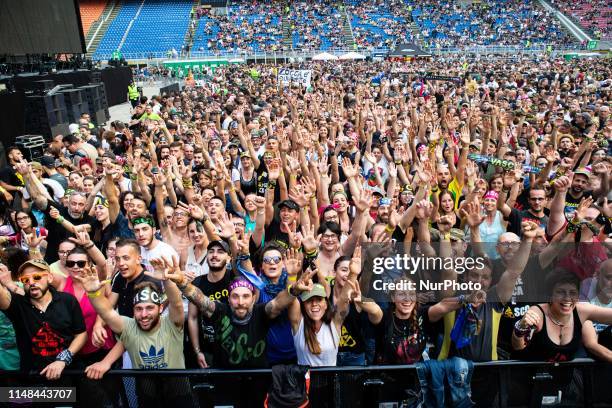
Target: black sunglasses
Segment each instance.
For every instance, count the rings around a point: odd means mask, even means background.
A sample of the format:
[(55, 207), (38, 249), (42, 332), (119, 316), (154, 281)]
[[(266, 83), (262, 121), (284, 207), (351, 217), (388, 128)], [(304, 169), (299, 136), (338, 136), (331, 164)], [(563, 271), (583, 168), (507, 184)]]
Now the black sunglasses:
[(87, 265), (87, 261), (83, 260), (73, 261), (67, 260), (66, 263), (66, 267), (71, 268), (75, 267), (75, 265), (79, 267), (79, 268), (83, 268)]

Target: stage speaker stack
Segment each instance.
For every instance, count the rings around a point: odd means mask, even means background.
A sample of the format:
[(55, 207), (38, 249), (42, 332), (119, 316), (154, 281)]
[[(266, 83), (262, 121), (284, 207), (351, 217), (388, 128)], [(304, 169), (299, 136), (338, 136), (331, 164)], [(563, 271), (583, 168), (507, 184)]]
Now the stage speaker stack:
[(89, 113), (90, 109), (88, 103), (84, 97), (84, 91), (78, 88), (72, 88), (70, 89), (64, 89), (59, 92), (64, 95), (64, 96), (69, 123), (78, 123), (79, 120), (82, 113)]
[[(66, 134), (69, 132), (68, 127), (68, 118), (64, 96), (61, 92), (56, 93), (49, 93), (45, 95), (29, 95), (25, 97), (25, 131), (29, 134), (37, 134), (45, 137), (50, 138), (58, 134)], [(36, 81), (39, 82), (48, 82), (46, 81)]]
[(77, 88), (83, 92), (84, 101), (88, 103), (90, 116), (93, 122), (98, 126), (107, 122), (110, 117), (104, 85), (102, 82), (95, 84), (90, 84)]
[(19, 147), (23, 154), (25, 158), (29, 161), (38, 161), (43, 155), (46, 144), (44, 137), (41, 135), (24, 135), (16, 137), (14, 144)]

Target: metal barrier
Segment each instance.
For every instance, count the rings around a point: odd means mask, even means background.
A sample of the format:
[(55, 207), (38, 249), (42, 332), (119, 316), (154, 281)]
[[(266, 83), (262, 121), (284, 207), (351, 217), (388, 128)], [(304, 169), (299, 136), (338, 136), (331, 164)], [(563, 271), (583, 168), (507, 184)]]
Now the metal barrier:
[[(612, 406), (612, 365), (598, 362), (588, 359), (577, 359), (569, 362), (558, 363), (507, 361), (476, 363), (472, 383), (473, 397), (492, 407), (527, 406), (531, 407), (542, 406), (542, 396), (553, 396), (552, 400), (559, 395), (558, 391), (562, 389), (561, 406)], [(409, 391), (419, 391), (415, 365), (394, 366), (342, 367), (314, 368), (310, 370), (310, 396), (312, 407), (403, 407), (409, 398)], [(199, 369), (189, 370), (112, 370), (107, 373), (107, 378), (112, 376), (158, 379), (173, 377), (188, 378), (193, 394), (193, 406), (210, 407), (221, 405), (238, 407), (261, 406), (270, 381), (271, 369), (237, 370)], [(6, 385), (9, 378), (11, 386), (17, 386), (23, 377), (17, 372), (0, 372), (0, 386)], [(80, 370), (65, 370), (64, 377), (75, 379), (83, 376)]]

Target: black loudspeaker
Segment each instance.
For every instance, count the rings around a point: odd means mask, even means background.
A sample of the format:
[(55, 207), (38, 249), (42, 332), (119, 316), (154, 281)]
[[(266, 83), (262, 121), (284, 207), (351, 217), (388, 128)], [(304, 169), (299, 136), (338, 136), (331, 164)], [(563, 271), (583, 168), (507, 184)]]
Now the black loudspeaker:
[(59, 92), (64, 95), (65, 105), (66, 103), (67, 116), (69, 123), (77, 123), (82, 113), (90, 113), (89, 103), (84, 97), (84, 90), (76, 88), (78, 89), (65, 89)]
[(41, 135), (24, 135), (18, 136), (15, 140), (15, 144), (20, 148), (25, 158), (29, 161), (40, 159), (43, 155), (46, 144), (44, 137)]
[(68, 131), (68, 116), (63, 92), (58, 92), (53, 94), (42, 95), (26, 96), (25, 101), (25, 131), (29, 134), (37, 134), (49, 138), (60, 133), (64, 133)]

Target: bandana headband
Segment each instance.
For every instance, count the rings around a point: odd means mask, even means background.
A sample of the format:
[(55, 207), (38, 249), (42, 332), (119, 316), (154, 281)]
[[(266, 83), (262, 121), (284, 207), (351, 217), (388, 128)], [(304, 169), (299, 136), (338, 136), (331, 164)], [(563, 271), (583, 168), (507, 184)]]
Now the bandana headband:
[(255, 288), (254, 287), (250, 282), (245, 279), (237, 279), (229, 285), (228, 290), (229, 294), (230, 293), (237, 288), (242, 287), (249, 289), (250, 291), (254, 293), (255, 292)]
[(158, 305), (163, 304), (165, 300), (163, 294), (159, 294), (158, 292), (153, 290), (148, 287), (146, 287), (140, 291), (134, 296), (133, 300), (133, 304), (136, 305), (140, 303), (152, 303)]
[(107, 208), (109, 208), (109, 203), (107, 199), (101, 196), (98, 196), (96, 197), (95, 206), (101, 205)]
[(139, 217), (132, 220), (132, 224), (135, 226), (141, 224), (147, 224), (151, 226), (153, 228), (155, 228), (155, 221), (152, 219), (154, 218), (146, 217)]
[(492, 191), (488, 191), (484, 196), (484, 199), (491, 199), (498, 200), (499, 195), (496, 191), (490, 190)]

